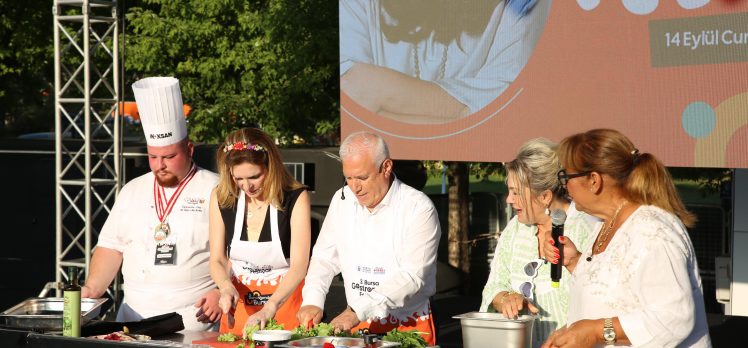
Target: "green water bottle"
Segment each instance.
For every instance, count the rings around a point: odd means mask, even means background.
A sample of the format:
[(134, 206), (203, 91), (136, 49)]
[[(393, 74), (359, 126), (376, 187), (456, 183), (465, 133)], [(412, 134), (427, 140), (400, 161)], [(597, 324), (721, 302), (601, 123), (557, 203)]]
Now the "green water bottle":
[(64, 305), (63, 308), (63, 336), (76, 337), (80, 337), (81, 329), (80, 321), (81, 317), (81, 288), (78, 283), (78, 273), (76, 267), (68, 267), (68, 276), (69, 282), (63, 290)]

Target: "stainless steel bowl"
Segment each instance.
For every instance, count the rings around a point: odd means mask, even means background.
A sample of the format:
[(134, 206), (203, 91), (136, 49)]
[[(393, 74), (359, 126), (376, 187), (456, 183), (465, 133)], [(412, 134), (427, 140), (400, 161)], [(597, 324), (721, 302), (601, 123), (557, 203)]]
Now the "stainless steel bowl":
[[(30, 298), (0, 313), (0, 318), (6, 326), (17, 328), (47, 331), (62, 330), (62, 319), (64, 302), (63, 298), (56, 298), (44, 297), (42, 298)], [(98, 316), (102, 306), (107, 300), (106, 298), (96, 299), (91, 299), (85, 298), (81, 300), (81, 325)]]

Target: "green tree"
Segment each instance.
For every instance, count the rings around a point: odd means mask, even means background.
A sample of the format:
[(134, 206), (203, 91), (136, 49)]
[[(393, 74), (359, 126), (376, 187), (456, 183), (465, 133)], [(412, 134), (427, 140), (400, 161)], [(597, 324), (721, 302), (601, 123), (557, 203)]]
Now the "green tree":
[(126, 56), (126, 69), (131, 79), (157, 75), (173, 75), (179, 79), (185, 102), (191, 104), (194, 110), (190, 117), (191, 135), (198, 141), (219, 142), (228, 131), (247, 125), (258, 125), (271, 134), (284, 140), (301, 139), (312, 141), (321, 133), (336, 133), (339, 124), (338, 101), (339, 94), (337, 2), (323, 0), (186, 0), (182, 1), (144, 0), (140, 6), (130, 8), (127, 13), (128, 29)]
[(51, 1), (28, 1), (0, 0), (0, 72), (0, 135), (46, 130), (50, 130), (54, 123), (53, 110), (53, 57), (52, 12)]

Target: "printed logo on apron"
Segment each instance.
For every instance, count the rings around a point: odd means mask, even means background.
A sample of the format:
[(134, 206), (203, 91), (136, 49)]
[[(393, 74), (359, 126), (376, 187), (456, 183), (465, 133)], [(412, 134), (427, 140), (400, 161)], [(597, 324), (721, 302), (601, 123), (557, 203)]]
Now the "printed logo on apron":
[(363, 296), (373, 291), (378, 286), (380, 282), (367, 279), (360, 278), (358, 282), (351, 282), (351, 289), (359, 292), (359, 296)]
[(266, 304), (269, 299), (273, 294), (263, 294), (257, 290), (250, 290), (244, 297), (244, 304), (254, 306), (262, 306)]
[(256, 266), (249, 264), (244, 264), (241, 266), (243, 271), (252, 274), (261, 274), (268, 273), (272, 271), (272, 266), (268, 265)]

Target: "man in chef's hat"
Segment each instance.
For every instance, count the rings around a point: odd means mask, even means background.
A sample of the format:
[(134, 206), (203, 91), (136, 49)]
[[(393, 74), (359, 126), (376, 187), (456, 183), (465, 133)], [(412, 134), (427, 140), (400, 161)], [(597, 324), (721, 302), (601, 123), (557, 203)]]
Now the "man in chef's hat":
[(209, 274), (209, 257), (208, 206), (212, 189), (217, 184), (218, 175), (196, 166), (192, 160), (193, 146), (188, 137), (178, 79), (171, 77), (151, 77), (134, 82), (133, 89), (146, 140), (150, 172), (132, 180), (123, 187), (101, 232), (91, 262), (88, 278), (82, 290), (82, 297), (102, 297), (122, 265), (124, 299), (117, 316), (117, 321), (132, 321), (172, 312), (180, 313), (186, 330), (210, 330), (221, 314), (218, 304), (219, 294)]

